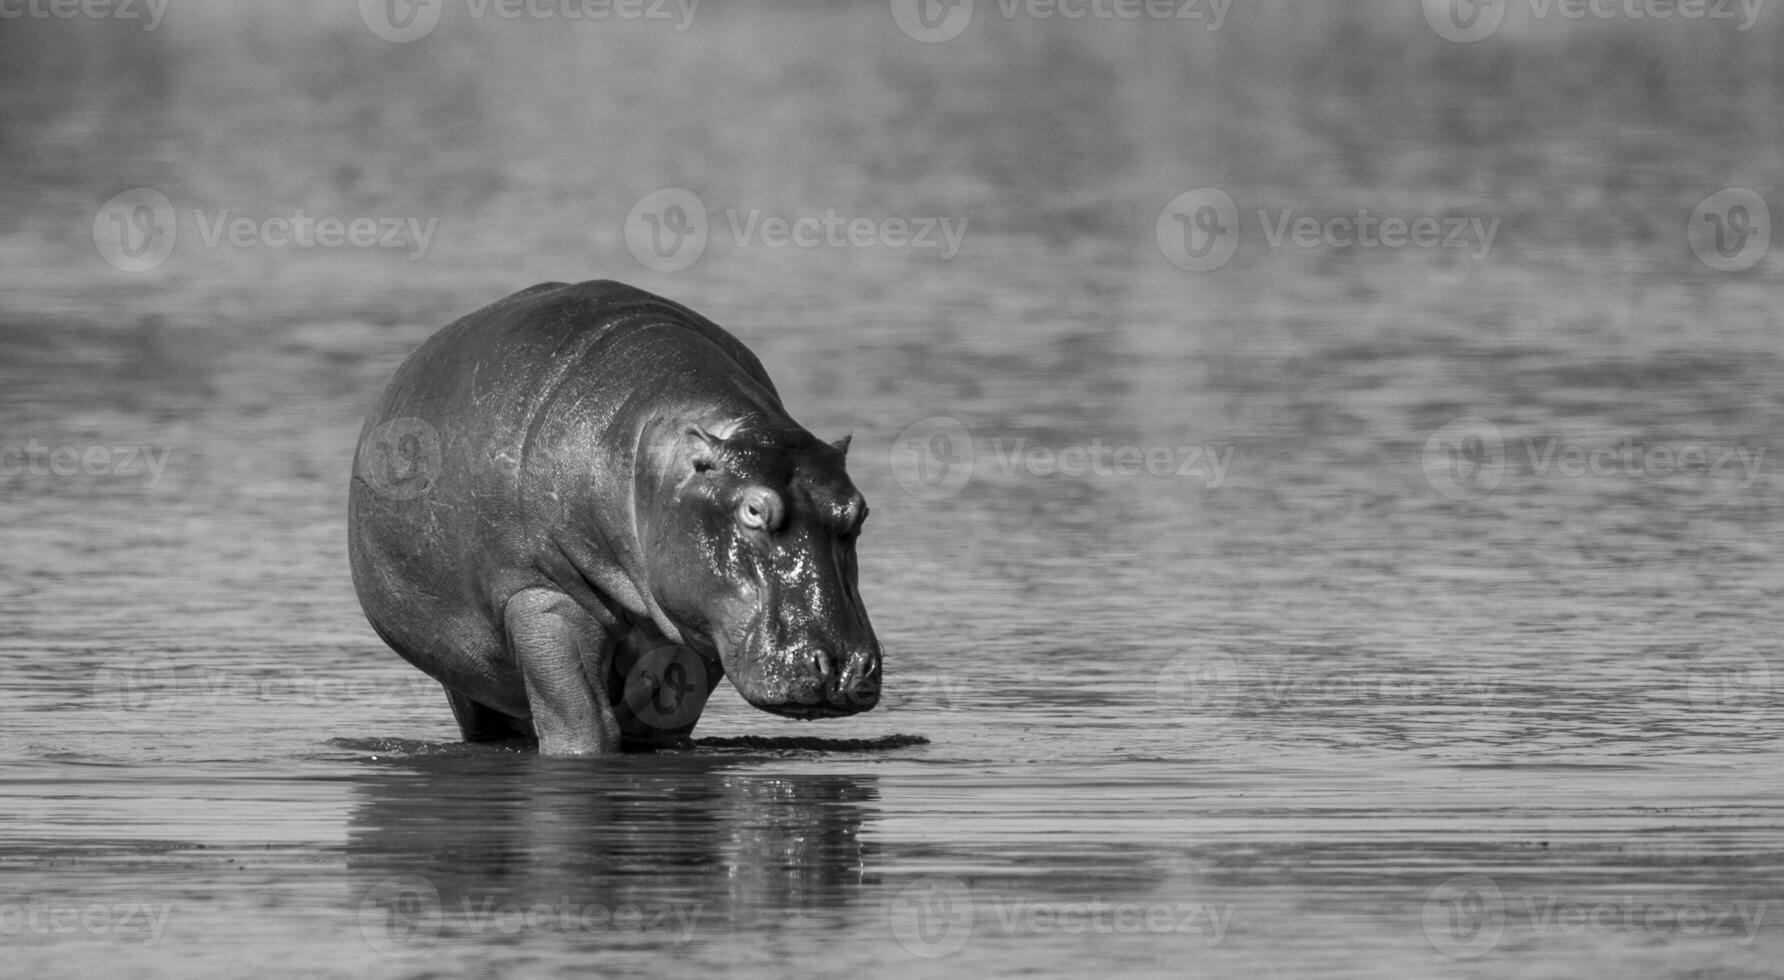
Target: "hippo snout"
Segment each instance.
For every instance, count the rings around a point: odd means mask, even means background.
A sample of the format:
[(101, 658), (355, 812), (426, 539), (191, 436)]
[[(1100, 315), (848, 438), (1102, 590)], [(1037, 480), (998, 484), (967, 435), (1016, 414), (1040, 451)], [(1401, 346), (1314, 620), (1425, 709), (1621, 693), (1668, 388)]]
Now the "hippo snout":
[(844, 656), (830, 649), (812, 649), (795, 654), (790, 658), (792, 670), (781, 696), (750, 700), (756, 707), (784, 716), (805, 719), (846, 716), (870, 710), (877, 705), (880, 691), (880, 658), (877, 651), (866, 651)]

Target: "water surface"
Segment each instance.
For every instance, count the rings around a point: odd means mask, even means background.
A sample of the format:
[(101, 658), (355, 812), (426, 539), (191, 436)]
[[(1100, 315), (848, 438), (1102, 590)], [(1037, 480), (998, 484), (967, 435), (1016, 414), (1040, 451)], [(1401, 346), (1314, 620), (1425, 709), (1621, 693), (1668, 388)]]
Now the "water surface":
[[(270, 976), (1055, 974), (1343, 976), (1773, 976), (1784, 949), (1784, 818), (1779, 771), (1780, 501), (1772, 436), (1784, 421), (1774, 255), (1747, 274), (1718, 273), (1692, 256), (1681, 230), (1698, 200), (1725, 185), (1780, 186), (1776, 125), (1763, 129), (1770, 62), (1719, 35), (1567, 34), (1570, 76), (1547, 48), (1446, 46), (1388, 4), (1319, 24), (1259, 2), (1217, 32), (986, 19), (944, 46), (911, 42), (878, 4), (701, 10), (693, 27), (447, 21), (424, 42), (384, 44), (347, 10), (330, 20), (244, 5), (174, 15), (148, 39), (104, 24), (14, 23), (38, 54), (12, 65), (33, 95), (6, 110), (6, 296), (0, 300), (0, 445), (165, 451), (161, 473), (0, 474), (1, 923), (11, 973)], [(345, 491), (360, 418), (404, 353), (452, 316), (535, 281), (623, 278), (707, 312), (759, 352), (796, 418), (827, 439), (854, 432), (851, 470), (874, 510), (861, 546), (862, 589), (887, 652), (885, 700), (867, 716), (804, 725), (757, 713), (721, 687), (687, 751), (576, 761), (461, 746), (439, 688), (383, 648), (360, 616), (345, 565)], [(1175, 269), (1155, 243), (1158, 209), (1182, 191), (1209, 184), (1256, 207), (1500, 218), (1492, 251), (1268, 248), (1253, 225), (1235, 260), (1213, 274)], [(285, 214), (437, 217), (428, 255), (207, 247), (190, 211)], [(738, 245), (726, 211), (970, 219), (960, 253)], [(180, 245), (160, 269), (129, 275), (104, 264), (90, 238), (94, 209), (129, 186), (158, 186), (181, 207)], [(691, 269), (653, 272), (627, 251), (622, 223), (638, 198), (667, 185), (695, 189), (720, 232)], [(1426, 442), (1457, 419), (1488, 419), (1506, 446), (1497, 485), (1450, 483)], [(908, 426), (964, 428), (971, 478), (948, 494), (919, 483)], [(1568, 475), (1556, 460), (1568, 448), (1709, 453), (1701, 466)], [(1041, 461), (1096, 446), (1167, 452), (1169, 473), (1057, 474)]]

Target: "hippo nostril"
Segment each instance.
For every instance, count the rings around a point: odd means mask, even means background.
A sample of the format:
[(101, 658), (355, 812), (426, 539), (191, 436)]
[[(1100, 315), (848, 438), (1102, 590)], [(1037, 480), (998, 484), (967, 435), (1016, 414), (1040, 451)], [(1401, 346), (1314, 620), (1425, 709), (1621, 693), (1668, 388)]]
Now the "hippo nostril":
[(810, 654), (813, 668), (821, 682), (828, 682), (836, 673), (834, 657), (828, 650), (816, 650)]
[(877, 696), (879, 689), (878, 683), (872, 676), (851, 674), (841, 686), (842, 693), (851, 699), (859, 700)]
[(863, 670), (864, 665), (852, 659), (835, 686), (833, 696), (835, 700), (851, 704), (870, 703), (877, 699), (878, 683), (872, 672)]

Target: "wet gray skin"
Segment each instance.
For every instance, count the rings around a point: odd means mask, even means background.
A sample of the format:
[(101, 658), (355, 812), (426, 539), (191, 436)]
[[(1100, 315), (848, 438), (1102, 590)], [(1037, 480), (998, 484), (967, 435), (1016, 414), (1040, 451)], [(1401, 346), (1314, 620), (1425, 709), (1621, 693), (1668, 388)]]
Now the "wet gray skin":
[(533, 735), (548, 754), (606, 753), (629, 741), (663, 745), (684, 739), (721, 675), (758, 709), (802, 719), (854, 714), (878, 703), (881, 651), (858, 591), (855, 546), (868, 507), (845, 473), (846, 441), (825, 444), (789, 418), (759, 360), (729, 333), (682, 306), (619, 283), (535, 285), (449, 325), (418, 348), (399, 369), (365, 423), (350, 492), (349, 550), (356, 589), (370, 624), (398, 654), (442, 683), (464, 736), (473, 742)]

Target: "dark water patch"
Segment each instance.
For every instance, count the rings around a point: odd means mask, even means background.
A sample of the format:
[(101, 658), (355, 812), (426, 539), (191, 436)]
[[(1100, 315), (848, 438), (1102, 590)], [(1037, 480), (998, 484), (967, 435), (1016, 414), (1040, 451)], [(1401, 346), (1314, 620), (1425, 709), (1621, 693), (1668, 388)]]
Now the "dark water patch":
[(753, 752), (863, 753), (885, 751), (930, 744), (930, 739), (917, 735), (889, 735), (881, 737), (862, 739), (838, 739), (813, 736), (767, 737), (746, 736), (730, 738), (726, 737), (711, 737), (696, 739), (698, 749), (729, 750), (741, 750)]
[[(639, 749), (627, 753), (648, 756), (672, 756), (683, 755), (758, 758), (786, 758), (882, 752), (931, 744), (927, 737), (915, 735), (888, 735), (873, 738), (841, 739), (818, 736), (778, 736), (701, 737), (682, 747), (655, 750)], [(485, 759), (493, 757), (536, 756), (536, 743), (526, 740), (497, 743), (430, 743), (388, 738), (335, 738), (328, 741), (330, 746), (379, 761), (414, 759)], [(593, 765), (613, 760), (585, 760)]]

